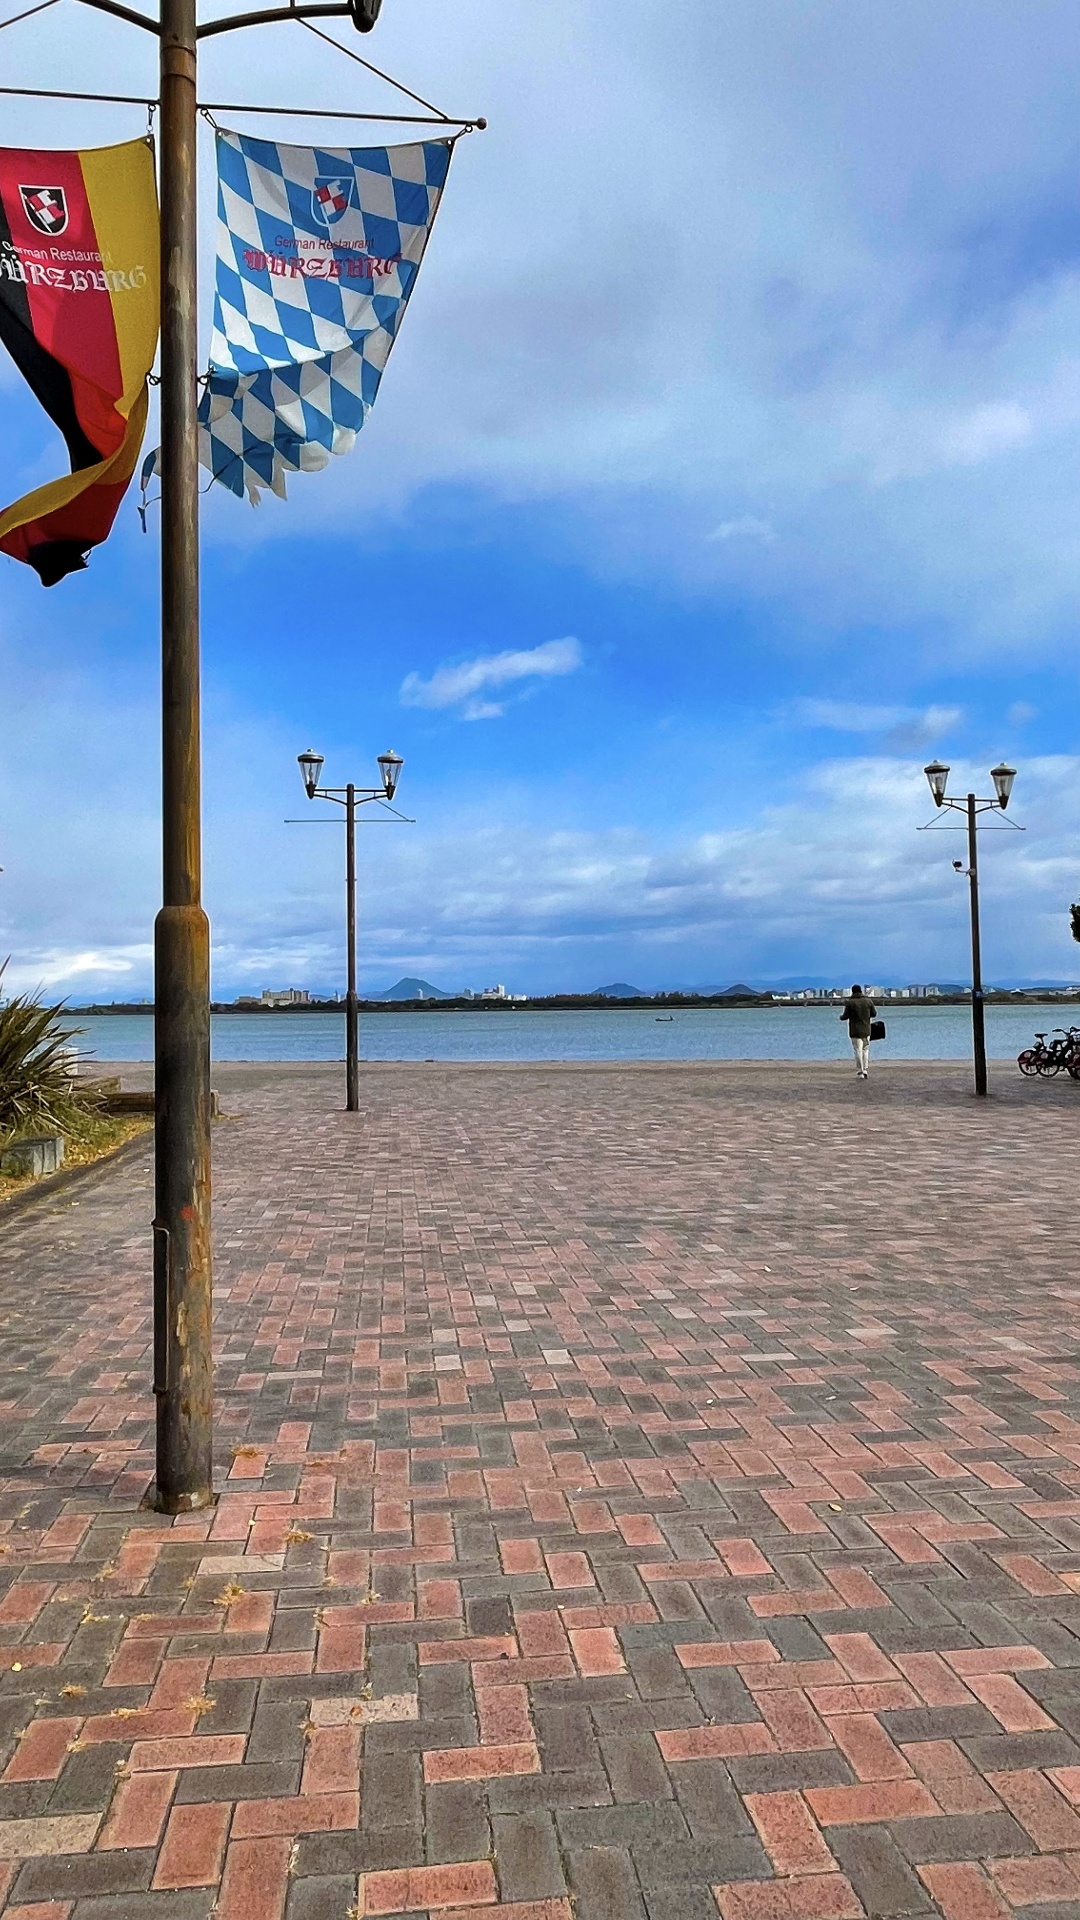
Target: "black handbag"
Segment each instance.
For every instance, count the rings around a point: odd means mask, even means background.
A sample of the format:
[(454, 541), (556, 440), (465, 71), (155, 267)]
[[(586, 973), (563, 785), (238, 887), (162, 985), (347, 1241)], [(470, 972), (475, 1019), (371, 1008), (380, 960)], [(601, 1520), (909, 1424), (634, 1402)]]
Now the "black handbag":
[(869, 1038), (872, 1042), (879, 1041), (883, 1041), (886, 1037), (886, 1023), (882, 1020), (874, 1020), (871, 1025)]

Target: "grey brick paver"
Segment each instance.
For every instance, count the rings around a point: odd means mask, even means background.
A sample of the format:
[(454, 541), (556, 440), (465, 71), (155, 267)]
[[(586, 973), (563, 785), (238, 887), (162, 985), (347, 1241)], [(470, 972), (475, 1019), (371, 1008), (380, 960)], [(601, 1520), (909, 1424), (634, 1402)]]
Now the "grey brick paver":
[(995, 1079), (997, 1098), (977, 1108), (960, 1067), (882, 1067), (864, 1087), (847, 1068), (725, 1064), (680, 1067), (364, 1068), (364, 1113), (342, 1114), (337, 1068), (217, 1069), (228, 1115), (215, 1132), (219, 1499), (215, 1512), (167, 1523), (137, 1506), (152, 1471), (147, 1152), (7, 1219), (0, 1235), (0, 1912), (66, 1920), (223, 1920), (334, 1920), (349, 1913), (548, 1920), (857, 1920), (860, 1915), (1080, 1914), (1080, 1716), (1080, 1286), (1072, 1198), (1078, 1185), (1077, 1089)]

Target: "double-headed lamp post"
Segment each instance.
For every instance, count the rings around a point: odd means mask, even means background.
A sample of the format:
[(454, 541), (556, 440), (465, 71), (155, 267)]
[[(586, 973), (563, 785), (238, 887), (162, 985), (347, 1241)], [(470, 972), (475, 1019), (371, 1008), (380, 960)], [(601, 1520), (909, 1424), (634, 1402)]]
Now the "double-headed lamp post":
[[(981, 968), (977, 849), (977, 820), (980, 813), (1007, 809), (1017, 770), (1002, 763), (989, 771), (995, 790), (994, 799), (979, 798), (972, 792), (961, 799), (946, 795), (949, 765), (934, 760), (924, 770), (937, 808), (954, 810), (966, 814), (968, 841), (968, 865), (966, 871), (969, 879), (972, 963), (972, 1015), (975, 1095), (986, 1097), (988, 1091), (985, 1037), (984, 1004)], [(962, 863), (954, 862), (954, 866), (963, 871)]]
[(376, 757), (383, 783), (377, 788), (362, 788), (350, 783), (341, 788), (324, 787), (319, 784), (324, 757), (310, 749), (297, 757), (307, 797), (331, 800), (344, 807), (346, 830), (346, 893), (347, 971), (346, 1021), (347, 1111), (359, 1110), (359, 1028), (356, 971), (356, 876), (355, 843), (356, 810), (358, 805), (373, 801), (392, 802), (403, 763), (403, 758), (390, 749)]

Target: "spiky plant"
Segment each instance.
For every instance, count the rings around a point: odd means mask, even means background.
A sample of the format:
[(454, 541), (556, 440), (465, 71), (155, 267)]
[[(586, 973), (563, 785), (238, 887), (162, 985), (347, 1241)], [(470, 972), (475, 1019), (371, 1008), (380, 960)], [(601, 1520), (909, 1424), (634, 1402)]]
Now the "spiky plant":
[[(69, 1075), (67, 1056), (74, 1029), (62, 1026), (62, 1008), (42, 1003), (35, 995), (21, 994), (0, 1005), (0, 1138), (43, 1130), (66, 1133), (80, 1130), (87, 1117), (86, 1103), (75, 1096)], [(0, 963), (0, 988), (7, 962)]]

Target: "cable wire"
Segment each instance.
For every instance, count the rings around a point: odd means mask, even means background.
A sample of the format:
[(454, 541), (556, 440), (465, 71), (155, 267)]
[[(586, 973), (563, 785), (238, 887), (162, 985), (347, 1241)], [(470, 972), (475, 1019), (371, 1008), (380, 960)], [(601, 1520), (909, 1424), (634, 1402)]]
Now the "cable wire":
[(57, 0), (40, 0), (38, 4), (11, 18), (0, 22), (0, 31), (40, 12), (46, 10), (53, 5), (57, 4)]
[(342, 45), (326, 33), (315, 27), (305, 19), (300, 19), (298, 23), (344, 56), (352, 60), (441, 119), (450, 119), (430, 102), (390, 76), (350, 49)]

